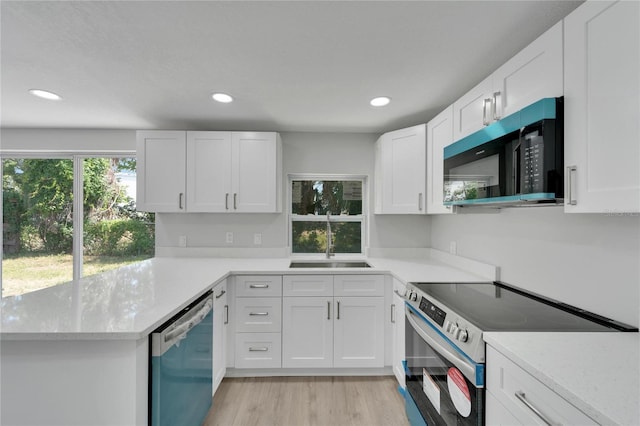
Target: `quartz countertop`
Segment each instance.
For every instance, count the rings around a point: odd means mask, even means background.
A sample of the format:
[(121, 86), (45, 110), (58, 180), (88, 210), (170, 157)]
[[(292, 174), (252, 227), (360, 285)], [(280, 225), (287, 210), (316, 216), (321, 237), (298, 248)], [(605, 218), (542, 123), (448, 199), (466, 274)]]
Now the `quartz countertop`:
[(139, 339), (146, 336), (206, 291), (231, 274), (310, 274), (389, 273), (406, 282), (415, 280), (444, 281), (479, 281), (483, 278), (437, 259), (398, 260), (381, 258), (366, 259), (372, 268), (289, 268), (290, 258), (168, 258), (160, 257), (125, 266), (117, 269), (23, 295), (3, 298), (1, 304), (1, 318), (0, 339), (5, 340), (76, 340)]
[(490, 332), (482, 334), (486, 343), (513, 361), (526, 371), (580, 410), (600, 424), (614, 424), (627, 426), (640, 424), (640, 335), (636, 333), (609, 332), (597, 333), (513, 333)]

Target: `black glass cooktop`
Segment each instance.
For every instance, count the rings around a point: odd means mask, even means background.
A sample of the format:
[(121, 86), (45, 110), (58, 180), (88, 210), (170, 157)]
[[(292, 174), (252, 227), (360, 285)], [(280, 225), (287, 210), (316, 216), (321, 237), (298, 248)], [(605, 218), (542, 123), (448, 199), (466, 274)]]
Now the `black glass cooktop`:
[(500, 282), (489, 283), (411, 283), (429, 297), (434, 304), (440, 303), (451, 309), (467, 321), (473, 324), (483, 331), (638, 331), (638, 329), (557, 301), (534, 294)]

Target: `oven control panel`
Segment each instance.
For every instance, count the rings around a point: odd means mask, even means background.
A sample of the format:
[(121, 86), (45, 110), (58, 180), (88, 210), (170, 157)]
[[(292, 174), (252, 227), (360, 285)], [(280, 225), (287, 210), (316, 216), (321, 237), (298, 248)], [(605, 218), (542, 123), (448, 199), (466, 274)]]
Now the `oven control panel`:
[(446, 315), (445, 311), (444, 311), (429, 301), (425, 297), (421, 297), (419, 308), (423, 312), (437, 323), (441, 327), (443, 327), (445, 321)]

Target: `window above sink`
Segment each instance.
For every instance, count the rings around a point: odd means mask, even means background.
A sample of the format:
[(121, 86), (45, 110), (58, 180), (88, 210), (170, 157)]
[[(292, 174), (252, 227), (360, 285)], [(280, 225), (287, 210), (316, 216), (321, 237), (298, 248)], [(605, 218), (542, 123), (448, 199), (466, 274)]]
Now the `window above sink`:
[[(291, 255), (302, 255), (315, 258), (327, 258), (336, 255), (360, 255), (364, 253), (366, 234), (365, 222), (367, 209), (365, 185), (367, 177), (351, 175), (289, 175), (289, 212), (290, 224), (288, 234)], [(336, 267), (334, 266), (306, 266), (310, 267)]]

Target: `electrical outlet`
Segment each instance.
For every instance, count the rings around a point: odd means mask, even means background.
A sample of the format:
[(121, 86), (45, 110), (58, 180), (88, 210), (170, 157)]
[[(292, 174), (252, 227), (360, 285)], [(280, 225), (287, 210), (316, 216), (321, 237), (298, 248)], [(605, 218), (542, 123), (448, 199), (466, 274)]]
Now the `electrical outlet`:
[(233, 243), (233, 232), (227, 232), (226, 235), (226, 243), (230, 244)]
[(455, 241), (451, 241), (449, 250), (450, 254), (455, 255), (457, 254), (457, 242)]
[(254, 236), (254, 245), (261, 245), (262, 243), (262, 235), (259, 233), (255, 233)]
[(183, 248), (187, 246), (187, 236), (185, 235), (180, 235), (179, 238), (178, 245)]

